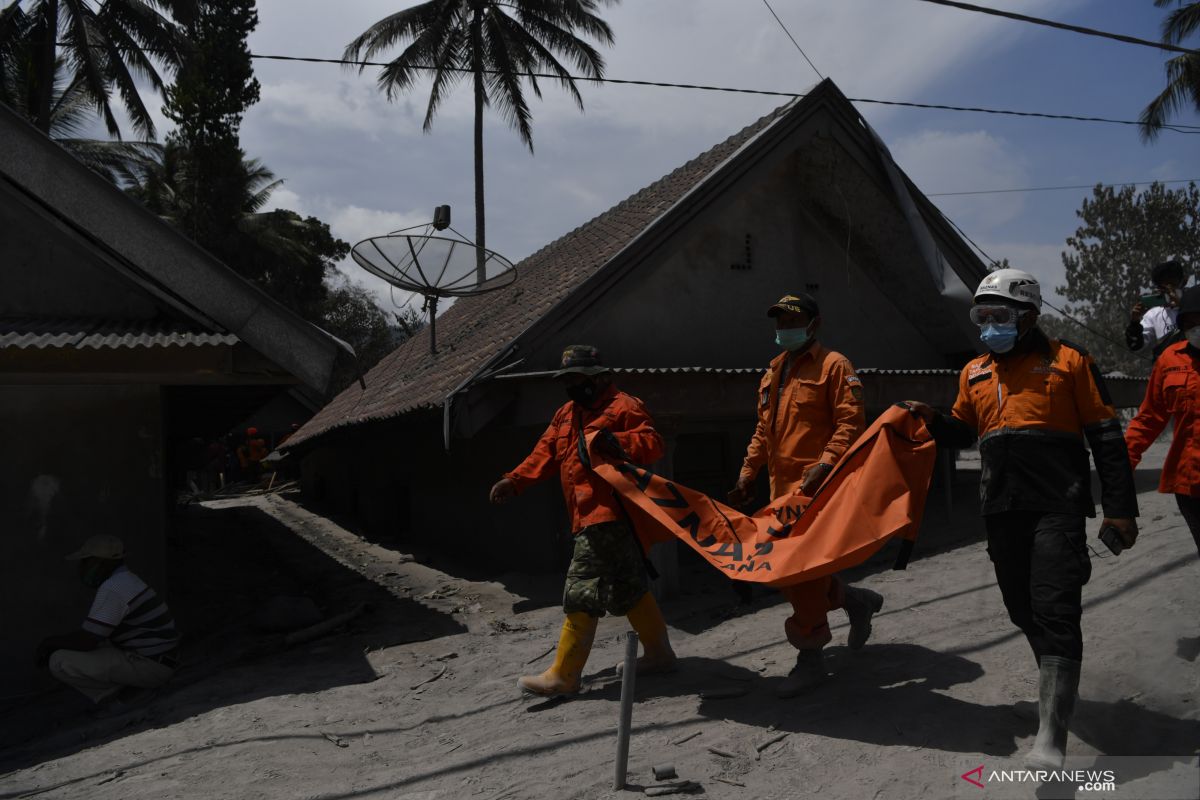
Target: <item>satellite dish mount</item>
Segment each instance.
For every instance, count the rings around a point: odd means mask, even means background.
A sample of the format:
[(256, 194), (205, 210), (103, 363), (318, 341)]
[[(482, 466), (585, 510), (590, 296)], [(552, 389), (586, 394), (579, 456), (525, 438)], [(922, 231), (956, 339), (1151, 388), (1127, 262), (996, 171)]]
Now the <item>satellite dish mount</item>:
[(432, 222), (359, 241), (351, 250), (352, 257), (359, 266), (396, 288), (422, 296), (429, 313), (430, 352), (436, 355), (436, 316), (439, 299), (475, 296), (507, 287), (516, 280), (517, 274), (512, 262), (494, 252), (478, 246), (450, 226), (450, 206), (442, 205), (435, 209)]

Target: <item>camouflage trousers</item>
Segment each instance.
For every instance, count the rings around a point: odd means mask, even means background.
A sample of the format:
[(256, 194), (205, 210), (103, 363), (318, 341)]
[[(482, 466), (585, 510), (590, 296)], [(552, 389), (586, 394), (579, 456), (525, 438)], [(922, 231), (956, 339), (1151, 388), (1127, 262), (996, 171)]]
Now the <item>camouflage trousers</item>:
[(587, 526), (575, 535), (573, 555), (566, 579), (563, 604), (565, 614), (584, 612), (601, 618), (606, 613), (618, 616), (626, 615), (649, 589), (642, 552), (633, 532), (626, 523), (613, 521)]

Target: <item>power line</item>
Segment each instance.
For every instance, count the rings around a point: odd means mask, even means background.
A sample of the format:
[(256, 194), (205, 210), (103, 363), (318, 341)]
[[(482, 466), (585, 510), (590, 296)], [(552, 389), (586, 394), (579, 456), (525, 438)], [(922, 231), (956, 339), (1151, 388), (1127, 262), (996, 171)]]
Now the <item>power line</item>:
[(764, 4), (799, 52), (820, 79), (824, 80), (825, 77), (809, 58), (782, 20), (771, 6), (769, 0), (763, 0)]
[[(1115, 124), (1140, 127), (1142, 123), (1138, 121), (1089, 116), (1020, 111), (1016, 110), (897, 101), (849, 97), (848, 102), (911, 108), (1070, 121)], [(580, 81), (588, 83), (642, 86), (781, 97), (793, 99), (807, 97), (805, 93), (640, 80), (528, 72), (513, 72), (516, 77)], [(389, 63), (356, 60), (250, 53), (252, 59), (367, 67), (387, 67)], [(1200, 134), (1200, 126), (1175, 123), (1162, 125), (1160, 129), (1187, 134)], [(151, 48), (116, 48), (120, 50), (138, 50), (144, 53), (162, 53), (167, 51)], [(474, 71), (467, 68), (445, 68), (441, 71), (469, 73)], [(411, 65), (412, 69), (436, 71), (438, 67), (423, 65)], [(484, 70), (484, 74), (500, 74), (494, 70)]]
[(967, 191), (931, 193), (926, 193), (926, 197), (984, 195), (1010, 193), (1037, 192), (1065, 190), (1091, 189), (1098, 185), (1116, 187), (1137, 186), (1157, 183), (1165, 185), (1170, 184), (1200, 182), (1200, 177), (1190, 179), (1153, 180), (1119, 183), (1107, 183), (1099, 182), (1087, 185), (1058, 186)]
[[(1138, 121), (1076, 115), (1056, 114), (977, 107), (971, 107), (873, 99), (869, 98), (847, 98), (850, 102), (914, 108), (1073, 121), (1140, 126)], [(806, 97), (806, 93), (789, 92), (655, 81), (609, 78), (598, 78), (568, 75), (571, 80), (603, 84), (629, 85), (785, 97), (794, 99)], [(254, 59), (333, 64), (349, 66), (376, 67), (386, 67), (388, 63), (339, 59), (261, 54), (250, 54)], [(1200, 133), (1200, 126), (1172, 124), (1162, 126), (1167, 130), (1191, 134)], [(563, 80), (565, 76), (548, 73), (517, 72), (518, 76), (544, 79)], [(414, 69), (435, 70), (433, 66), (413, 65)], [(469, 68), (448, 71), (473, 72)]]
[(1199, 54), (1199, 51), (1164, 42), (1156, 42), (1122, 34), (1118, 34), (1026, 15), (952, 0), (919, 0), (924, 2), (986, 14), (1058, 29), (1137, 45), (1186, 54)]

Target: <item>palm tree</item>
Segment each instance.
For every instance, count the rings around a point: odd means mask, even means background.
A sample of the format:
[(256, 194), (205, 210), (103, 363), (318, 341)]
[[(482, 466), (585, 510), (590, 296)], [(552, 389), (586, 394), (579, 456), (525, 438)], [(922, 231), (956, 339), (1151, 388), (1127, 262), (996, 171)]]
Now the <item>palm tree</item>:
[[(1171, 116), (1188, 105), (1194, 106), (1200, 112), (1200, 54), (1194, 52), (1180, 54), (1166, 62), (1167, 87), (1142, 111), (1140, 118), (1140, 133), (1143, 141), (1153, 141)], [(1188, 37), (1200, 30), (1200, 2), (1185, 3), (1181, 0), (1154, 0), (1157, 7), (1177, 6), (1163, 22), (1162, 40), (1166, 43), (1180, 45)]]
[[(193, 201), (193, 177), (187, 147), (169, 142), (166, 146), (157, 146), (153, 157), (131, 165), (119, 174), (120, 181), (126, 188), (126, 192), (153, 213), (178, 227), (186, 228), (186, 222), (195, 212)], [(306, 251), (298, 235), (303, 226), (272, 211), (263, 211), (274, 191), (284, 182), (257, 159), (243, 159), (240, 170), (230, 178), (237, 187), (238, 206), (234, 211), (237, 217), (235, 236), (251, 240), (262, 249), (278, 256), (302, 256)], [(200, 242), (206, 246), (214, 243)]]
[[(95, 110), (83, 85), (77, 80), (70, 82), (64, 60), (60, 55), (52, 88), (49, 121), (49, 135), (86, 165), (114, 183), (119, 181), (121, 175), (147, 165), (157, 157), (159, 146), (151, 142), (132, 142), (97, 140), (84, 137), (93, 120)], [(33, 47), (30, 36), (34, 21), (17, 9), (9, 8), (0, 14), (0, 44), (0, 101), (32, 123), (35, 113), (37, 79), (33, 73)]]
[(472, 76), (474, 95), (474, 143), (477, 280), (484, 281), (485, 220), (483, 154), (483, 108), (494, 105), (533, 153), (530, 111), (525, 99), (522, 77), (539, 99), (542, 94), (535, 73), (550, 73), (583, 109), (583, 101), (570, 72), (555, 55), (564, 57), (587, 78), (602, 78), (605, 64), (599, 52), (575, 33), (579, 31), (611, 46), (614, 39), (609, 25), (595, 13), (600, 5), (611, 5), (619, 0), (429, 0), (378, 21), (345, 48), (344, 59), (351, 61), (367, 60), (397, 45), (407, 43), (405, 49), (382, 69), (377, 82), (389, 100), (412, 86), (427, 70), (434, 76), (423, 127), (427, 133), (447, 92), (467, 74)]
[(183, 42), (173, 18), (186, 20), (196, 5), (194, 0), (32, 0), (27, 11), (21, 10), (22, 0), (15, 0), (0, 12), (0, 55), (20, 49), (19, 37), (28, 42), (29, 97), (27, 103), (34, 125), (44, 132), (50, 134), (59, 69), (67, 64), (68, 82), (103, 119), (109, 134), (119, 138), (120, 129), (110, 104), (114, 94), (120, 98), (136, 131), (144, 138), (152, 140), (155, 130), (151, 116), (138, 92), (135, 75), (145, 79), (158, 92), (164, 85), (150, 53), (166, 64), (176, 63)]

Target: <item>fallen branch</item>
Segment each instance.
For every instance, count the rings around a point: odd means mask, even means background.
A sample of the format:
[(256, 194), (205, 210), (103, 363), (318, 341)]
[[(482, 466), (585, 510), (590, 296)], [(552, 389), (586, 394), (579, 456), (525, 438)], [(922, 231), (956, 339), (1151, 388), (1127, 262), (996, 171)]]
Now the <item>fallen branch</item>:
[(761, 753), (774, 744), (786, 738), (789, 734), (789, 732), (783, 732), (755, 746), (758, 753)]
[(366, 604), (360, 603), (350, 610), (308, 627), (288, 634), (284, 640), (285, 647), (289, 647), (310, 641), (324, 635), (357, 617), (367, 609)]
[(721, 757), (728, 758), (736, 758), (736, 754), (711, 746), (706, 748), (708, 752)]
[(746, 784), (724, 778), (715, 776), (714, 775), (713, 780), (727, 784), (735, 786), (744, 788)]
[(448, 665), (443, 665), (440, 671), (435, 675), (411, 686), (409, 690), (415, 690), (422, 686), (437, 680), (445, 674), (448, 669)]
[(671, 742), (672, 745), (680, 745), (701, 735), (702, 731), (695, 731), (687, 735), (676, 739)]

